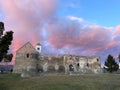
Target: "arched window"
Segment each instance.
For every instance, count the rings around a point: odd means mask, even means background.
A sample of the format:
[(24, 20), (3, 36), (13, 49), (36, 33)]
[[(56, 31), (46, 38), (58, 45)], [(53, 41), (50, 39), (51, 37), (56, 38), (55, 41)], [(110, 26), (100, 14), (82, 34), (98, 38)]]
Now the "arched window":
[(87, 67), (89, 67), (89, 64), (87, 62)]
[(40, 50), (40, 48), (37, 48), (37, 50)]
[(99, 60), (100, 59), (97, 59), (97, 63)]
[(79, 67), (80, 66), (78, 62), (77, 67)]
[(26, 56), (28, 59), (30, 55), (29, 54), (28, 52), (26, 55)]

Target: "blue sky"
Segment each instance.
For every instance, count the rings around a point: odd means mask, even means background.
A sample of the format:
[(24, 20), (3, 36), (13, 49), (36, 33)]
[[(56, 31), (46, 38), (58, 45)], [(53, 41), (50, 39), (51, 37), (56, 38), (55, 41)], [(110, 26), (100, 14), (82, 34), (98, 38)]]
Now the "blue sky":
[(60, 0), (61, 5), (58, 11), (59, 14), (58, 14), (61, 18), (61, 16), (63, 17), (69, 15), (70, 15), (82, 18), (88, 21), (104, 26), (112, 27), (116, 27), (117, 24), (118, 26), (120, 19), (120, 9), (119, 11), (120, 7), (120, 1), (118, 0)]

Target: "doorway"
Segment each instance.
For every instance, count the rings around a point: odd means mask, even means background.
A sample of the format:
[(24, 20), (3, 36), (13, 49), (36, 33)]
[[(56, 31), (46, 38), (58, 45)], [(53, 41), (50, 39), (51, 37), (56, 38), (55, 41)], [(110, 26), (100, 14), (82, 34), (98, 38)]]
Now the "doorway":
[(74, 71), (74, 68), (72, 64), (70, 64), (69, 67), (69, 71)]

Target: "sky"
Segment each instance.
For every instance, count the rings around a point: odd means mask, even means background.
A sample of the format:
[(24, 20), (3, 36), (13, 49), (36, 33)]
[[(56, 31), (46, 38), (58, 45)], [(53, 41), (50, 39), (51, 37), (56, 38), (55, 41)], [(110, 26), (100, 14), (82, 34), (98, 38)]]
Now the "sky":
[(14, 57), (15, 57), (15, 53), (17, 49), (18, 49), (27, 42), (31, 42), (34, 46), (38, 43), (42, 43), (42, 53), (53, 54), (71, 54), (83, 56), (100, 56), (102, 65), (104, 64), (104, 62), (109, 54), (113, 55), (116, 59), (117, 61), (117, 56), (120, 52), (120, 9), (120, 4), (119, 6), (120, 0), (66, 0), (0, 0), (0, 21), (2, 21), (5, 23), (5, 27), (6, 31), (12, 30), (14, 33), (14, 39), (11, 46), (10, 51), (14, 53)]

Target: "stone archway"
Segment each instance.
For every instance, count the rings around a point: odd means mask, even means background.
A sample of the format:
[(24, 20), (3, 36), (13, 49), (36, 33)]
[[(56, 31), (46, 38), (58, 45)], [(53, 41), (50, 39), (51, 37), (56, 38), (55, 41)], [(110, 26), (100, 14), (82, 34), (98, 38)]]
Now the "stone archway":
[(72, 64), (70, 64), (69, 67), (69, 71), (74, 71), (74, 68)]

